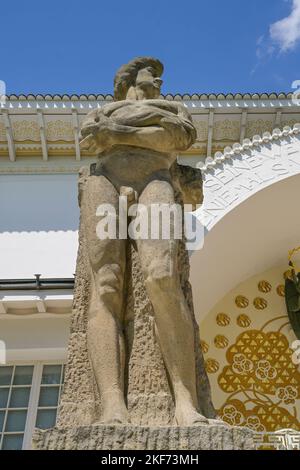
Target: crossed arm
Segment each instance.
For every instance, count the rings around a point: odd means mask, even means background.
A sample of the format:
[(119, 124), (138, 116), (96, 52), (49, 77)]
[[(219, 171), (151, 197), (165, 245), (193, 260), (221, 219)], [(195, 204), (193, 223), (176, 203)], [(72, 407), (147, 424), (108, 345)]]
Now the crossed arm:
[[(114, 103), (110, 106), (108, 114), (105, 109), (93, 111), (89, 114), (83, 124), (81, 132), (83, 139), (81, 142), (81, 148), (94, 152), (101, 153), (116, 145), (129, 145), (144, 148), (149, 148), (160, 152), (169, 153), (185, 150), (191, 146), (196, 138), (196, 131), (193, 125), (189, 113), (180, 105), (176, 103), (177, 115), (160, 108), (155, 113), (155, 107), (153, 114), (147, 115), (139, 121), (137, 116), (137, 125), (126, 125), (115, 122), (113, 115), (113, 111), (117, 109), (118, 103)], [(125, 101), (119, 107), (126, 107)], [(157, 119), (160, 112), (161, 116)], [(132, 102), (128, 105), (132, 106)]]

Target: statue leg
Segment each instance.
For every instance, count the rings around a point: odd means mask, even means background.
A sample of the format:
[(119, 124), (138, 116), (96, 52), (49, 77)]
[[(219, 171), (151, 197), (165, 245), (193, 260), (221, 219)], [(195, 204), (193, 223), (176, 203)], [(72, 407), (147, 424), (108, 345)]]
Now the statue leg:
[(125, 262), (125, 240), (112, 239), (99, 239), (96, 232), (97, 223), (101, 220), (96, 214), (97, 207), (102, 204), (111, 204), (117, 212), (119, 195), (113, 185), (103, 176), (90, 176), (83, 193), (81, 207), (81, 216), (85, 234), (89, 259), (92, 286), (89, 307), (87, 334), (88, 350), (92, 366), (100, 393), (102, 410), (101, 423), (120, 423), (129, 422), (129, 417), (124, 398), (124, 378), (125, 350), (123, 332), (123, 293)]
[[(178, 425), (187, 426), (202, 423), (208, 423), (208, 420), (197, 411), (196, 374), (194, 343), (194, 327), (189, 309), (182, 291), (177, 263), (178, 240), (172, 238), (168, 240), (159, 239), (155, 240), (138, 240), (137, 245), (147, 291), (154, 309), (157, 330), (163, 356), (172, 384), (175, 401), (175, 418)], [(149, 213), (151, 204), (156, 203), (174, 204), (174, 191), (169, 181), (155, 180), (148, 184), (141, 194), (139, 202), (147, 207)]]

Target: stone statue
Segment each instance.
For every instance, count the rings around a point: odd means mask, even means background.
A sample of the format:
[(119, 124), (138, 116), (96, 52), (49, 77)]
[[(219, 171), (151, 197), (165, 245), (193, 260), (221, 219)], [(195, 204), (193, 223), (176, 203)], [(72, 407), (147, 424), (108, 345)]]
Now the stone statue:
[[(89, 113), (82, 123), (81, 147), (95, 152), (98, 156), (97, 162), (79, 173), (80, 228), (74, 296), (65, 380), (55, 427), (49, 430), (36, 430), (33, 437), (33, 445), (35, 449), (223, 449), (253, 449), (252, 431), (242, 428), (230, 428), (216, 417), (200, 344), (198, 326), (194, 315), (191, 287), (189, 281), (189, 259), (184, 238), (175, 237), (179, 216), (177, 211), (170, 220), (170, 235), (166, 238), (161, 231), (158, 237), (145, 236), (129, 239), (124, 236), (99, 237), (98, 224), (105, 219), (99, 208), (108, 207), (118, 227), (124, 227), (120, 199), (125, 199), (130, 210), (136, 205), (143, 208), (145, 220), (150, 221), (146, 235), (157, 221), (151, 212), (156, 203), (171, 208), (175, 202), (181, 207), (185, 202), (194, 205), (202, 202), (202, 180), (200, 171), (177, 164), (176, 157), (178, 152), (188, 149), (196, 139), (196, 132), (189, 114), (181, 103), (159, 99), (163, 65), (156, 59), (140, 56), (120, 68), (115, 77), (115, 101)], [(128, 210), (125, 221), (125, 230), (139, 218)]]
[[(123, 330), (124, 318), (124, 281), (126, 273), (126, 239), (97, 239), (96, 226), (99, 219), (96, 215), (97, 207), (104, 204), (113, 204), (117, 212), (119, 195), (126, 194), (130, 203), (135, 200), (150, 209), (152, 204), (175, 204), (175, 196), (170, 169), (176, 158), (178, 152), (188, 149), (196, 140), (196, 132), (189, 113), (181, 103), (159, 99), (163, 66), (159, 60), (147, 57), (138, 57), (120, 68), (115, 77), (114, 88), (116, 101), (88, 114), (82, 125), (81, 133), (83, 138), (81, 148), (92, 150), (99, 155), (94, 177), (89, 182), (89, 190), (84, 193), (81, 201), (82, 221), (85, 232), (93, 283), (92, 296), (89, 306), (89, 315), (87, 335), (88, 349), (97, 384), (102, 398), (103, 411), (100, 423), (129, 423), (130, 419), (124, 396), (124, 378), (125, 350)], [(137, 239), (136, 245), (147, 292), (154, 310), (156, 331), (174, 395), (175, 405), (175, 423), (181, 427), (209, 421), (197, 411), (196, 372), (194, 344), (194, 323), (181, 287), (177, 260), (178, 240), (168, 239)]]

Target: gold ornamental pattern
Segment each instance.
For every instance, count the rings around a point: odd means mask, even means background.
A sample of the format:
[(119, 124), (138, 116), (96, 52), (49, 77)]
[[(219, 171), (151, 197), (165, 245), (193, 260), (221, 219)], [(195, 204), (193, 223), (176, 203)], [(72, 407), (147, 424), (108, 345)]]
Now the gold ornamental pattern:
[(249, 304), (249, 300), (244, 296), (242, 295), (240, 295), (236, 297), (235, 302), (237, 307), (242, 309), (247, 308)]
[[(201, 325), (202, 335), (209, 347), (209, 354), (205, 354), (206, 369), (210, 376), (214, 401), (218, 395), (218, 413), (222, 419), (231, 425), (246, 426), (257, 432), (271, 432), (288, 428), (300, 431), (300, 366), (293, 362), (294, 349), (291, 347), (295, 338), (292, 334), (285, 306), (284, 289), (284, 279), (289, 273), (285, 267), (271, 270), (270, 279), (266, 276), (254, 276), (253, 281), (248, 280), (230, 293), (216, 307), (216, 313), (212, 309), (212, 317), (205, 330), (205, 323)], [(237, 315), (237, 308), (245, 310)]]

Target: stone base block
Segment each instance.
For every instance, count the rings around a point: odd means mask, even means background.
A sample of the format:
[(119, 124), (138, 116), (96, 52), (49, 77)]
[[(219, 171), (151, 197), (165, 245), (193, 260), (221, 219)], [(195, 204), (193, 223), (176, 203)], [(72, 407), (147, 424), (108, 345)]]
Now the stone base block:
[(74, 428), (55, 428), (48, 430), (42, 430), (36, 429), (33, 438), (33, 447), (37, 450), (250, 450), (254, 449), (253, 432), (249, 429), (241, 427), (228, 427), (214, 424), (190, 427), (146, 427), (129, 425), (125, 426), (111, 426), (99, 425)]

